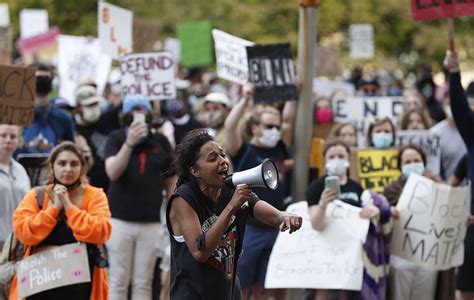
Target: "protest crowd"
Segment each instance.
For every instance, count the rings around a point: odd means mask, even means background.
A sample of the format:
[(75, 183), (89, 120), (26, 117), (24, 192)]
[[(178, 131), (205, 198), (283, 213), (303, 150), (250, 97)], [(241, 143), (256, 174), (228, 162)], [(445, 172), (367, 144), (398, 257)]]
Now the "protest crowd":
[[(298, 299), (307, 300), (358, 299), (429, 300), (474, 299), (474, 81), (462, 87), (461, 61), (453, 47), (445, 53), (443, 84), (436, 84), (430, 65), (420, 67), (416, 80), (383, 69), (361, 64), (346, 72), (347, 76), (314, 78), (311, 105), (311, 154), (308, 158), (308, 186), (304, 199), (293, 199), (291, 183), (299, 173), (295, 164), (295, 138), (302, 128), (295, 128), (301, 87), (289, 44), (257, 45), (217, 29), (209, 30), (215, 46), (215, 64), (189, 63), (171, 47), (136, 54), (123, 39), (105, 42), (100, 39), (60, 35), (55, 27), (17, 42), (21, 56), (0, 65), (0, 251), (0, 299), (109, 299), (113, 300), (186, 299)], [(57, 44), (57, 61), (31, 54), (24, 48), (35, 40), (54, 39)], [(266, 184), (229, 183), (230, 175), (261, 166), (253, 175)], [(271, 187), (262, 173), (269, 164), (277, 169), (276, 185)], [(106, 9), (113, 27), (115, 5), (99, 2), (99, 23)], [(201, 25), (195, 23), (188, 35)], [(128, 23), (125, 17), (116, 24)]]

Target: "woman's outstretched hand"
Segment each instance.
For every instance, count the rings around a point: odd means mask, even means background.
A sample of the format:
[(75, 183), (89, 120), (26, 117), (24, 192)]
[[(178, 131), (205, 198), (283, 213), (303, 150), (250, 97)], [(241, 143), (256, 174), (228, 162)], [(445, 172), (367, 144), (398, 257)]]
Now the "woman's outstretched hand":
[(277, 216), (277, 223), (279, 226), (280, 231), (284, 232), (285, 231), (289, 229), (290, 234), (300, 229), (302, 225), (302, 217), (298, 216), (297, 215), (285, 212), (279, 212)]

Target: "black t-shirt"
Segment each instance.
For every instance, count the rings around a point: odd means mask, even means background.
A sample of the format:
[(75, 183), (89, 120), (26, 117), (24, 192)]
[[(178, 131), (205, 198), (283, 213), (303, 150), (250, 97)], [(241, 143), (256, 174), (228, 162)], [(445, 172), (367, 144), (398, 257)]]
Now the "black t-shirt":
[[(141, 222), (156, 222), (160, 221), (159, 213), (162, 202), (163, 183), (164, 177), (170, 175), (170, 168), (173, 158), (172, 150), (168, 140), (163, 134), (156, 133), (154, 134), (149, 134), (145, 140), (134, 148), (126, 168), (122, 175), (116, 181), (111, 181), (109, 186), (108, 195), (112, 217), (126, 221)], [(118, 153), (126, 138), (125, 129), (122, 128), (110, 134), (105, 147), (105, 159)]]
[(173, 123), (174, 129), (175, 144), (178, 145), (187, 133), (195, 129), (202, 128), (201, 124), (192, 116), (191, 115), (189, 121), (184, 124), (177, 124)]
[[(289, 156), (285, 144), (281, 141), (273, 148), (260, 148), (252, 144), (244, 143), (242, 145), (236, 156), (232, 157), (232, 162), (235, 172), (249, 169), (257, 166), (262, 163), (264, 159), (269, 158), (273, 160), (276, 164), (279, 172), (279, 183), (278, 188), (274, 191), (270, 189), (261, 187), (252, 188), (253, 192), (257, 194), (260, 199), (265, 201), (280, 210), (285, 210), (284, 198), (285, 196), (285, 189), (284, 185), (285, 179), (285, 169), (283, 166), (284, 160), (289, 158)], [(256, 220), (256, 219), (252, 217), (248, 219), (248, 224), (263, 227), (270, 227)]]
[[(360, 197), (363, 191), (361, 185), (357, 182), (349, 178), (348, 179), (345, 185), (341, 185), (341, 194), (339, 200), (355, 206), (361, 207), (361, 202)], [(319, 203), (321, 195), (325, 187), (325, 178), (328, 176), (323, 176), (313, 181), (308, 188), (306, 194), (306, 198), (309, 206), (316, 205)]]
[(236, 271), (237, 261), (241, 252), (246, 219), (251, 210), (247, 207), (241, 208), (232, 216), (232, 221), (216, 249), (207, 261), (203, 263), (196, 260), (192, 255), (184, 242), (179, 242), (174, 239), (169, 216), (173, 200), (178, 196), (184, 199), (195, 211), (200, 221), (202, 232), (206, 233), (230, 200), (233, 192), (224, 187), (218, 200), (214, 202), (202, 193), (196, 182), (190, 181), (179, 186), (169, 201), (166, 215), (171, 244), (171, 271), (170, 296), (172, 300), (199, 300), (204, 299), (215, 300), (240, 299), (240, 289), (236, 283)]

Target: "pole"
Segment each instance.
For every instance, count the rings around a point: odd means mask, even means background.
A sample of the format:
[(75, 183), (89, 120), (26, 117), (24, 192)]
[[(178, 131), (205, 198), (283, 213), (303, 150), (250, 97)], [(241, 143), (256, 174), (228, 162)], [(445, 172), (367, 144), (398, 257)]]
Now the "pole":
[(296, 115), (295, 134), (294, 169), (292, 181), (292, 198), (294, 203), (305, 199), (305, 193), (308, 185), (310, 148), (312, 135), (313, 113), (312, 105), (313, 101), (313, 80), (315, 72), (315, 55), (317, 26), (316, 19), (316, 11), (319, 4), (319, 0), (300, 0), (299, 19), (298, 63), (298, 77), (302, 84), (300, 94)]
[(448, 29), (449, 45), (450, 51), (454, 53), (455, 52), (456, 52), (455, 48), (454, 35), (454, 23), (452, 18), (448, 19)]

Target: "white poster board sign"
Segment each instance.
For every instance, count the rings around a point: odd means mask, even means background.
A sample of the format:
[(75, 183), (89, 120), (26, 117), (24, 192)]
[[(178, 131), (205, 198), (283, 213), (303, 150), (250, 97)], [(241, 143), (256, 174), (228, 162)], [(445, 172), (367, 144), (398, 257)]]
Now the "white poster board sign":
[(368, 24), (352, 24), (349, 29), (350, 39), (350, 54), (351, 58), (356, 59), (374, 59), (374, 29), (372, 25)]
[(327, 206), (325, 218), (325, 226), (323, 231), (317, 231), (313, 229), (309, 218), (307, 202), (303, 201), (290, 205), (286, 211), (300, 215), (303, 219), (302, 228), (290, 235), (286, 232), (280, 232), (272, 250), (266, 274), (265, 288), (305, 288), (328, 289), (360, 290), (362, 286), (363, 269), (362, 252), (362, 246), (368, 233), (369, 220), (360, 218), (359, 213), (361, 209), (337, 200)]
[(245, 84), (248, 80), (248, 66), (246, 46), (252, 46), (254, 43), (213, 28), (212, 33), (214, 40), (216, 59), (217, 76), (221, 78), (240, 84)]
[(41, 9), (22, 9), (20, 13), (20, 32), (21, 38), (26, 38), (42, 34), (47, 32), (49, 28), (48, 18), (48, 14), (47, 10)]
[(60, 35), (58, 39), (58, 72), (60, 79), (59, 95), (65, 98), (73, 105), (75, 105), (75, 99), (74, 95), (76, 87), (80, 81), (87, 80), (93, 80), (97, 85), (98, 94), (102, 94), (110, 71), (112, 59), (101, 52), (98, 39), (75, 36)]
[(429, 130), (408, 130), (404, 131), (397, 131), (396, 138), (396, 146), (412, 145), (410, 144), (416, 145), (423, 149), (426, 155), (427, 163), (427, 169), (431, 171), (434, 174), (440, 174), (441, 156), (440, 141), (440, 137), (434, 133)]
[(448, 185), (436, 183), (425, 177), (413, 173), (407, 181), (397, 205), (401, 217), (393, 222), (394, 224), (391, 253), (406, 259), (418, 265), (434, 270), (444, 270), (462, 265), (464, 258), (464, 239), (466, 232), (466, 224), (470, 208), (470, 190), (468, 186), (454, 188)]
[(159, 52), (136, 53), (127, 55), (120, 58), (120, 69), (122, 76), (121, 80), (122, 92), (122, 96), (139, 94), (149, 96), (151, 100), (157, 100), (172, 99), (176, 98), (175, 75), (175, 65), (171, 53), (167, 51), (161, 51)]
[(82, 283), (91, 281), (86, 245), (82, 243), (74, 243), (61, 246), (48, 248), (47, 250), (25, 258), (21, 260), (17, 268), (18, 288), (18, 295), (20, 299), (51, 289), (68, 285)]
[(10, 19), (9, 8), (8, 3), (0, 3), (0, 27), (8, 27), (10, 24)]
[(336, 122), (347, 123), (352, 123), (355, 127), (357, 131), (359, 147), (365, 147), (366, 134), (370, 123), (376, 118), (389, 117), (395, 126), (398, 124), (402, 110), (402, 97), (346, 97), (333, 100), (333, 109), (334, 119)]
[(101, 49), (103, 52), (117, 60), (120, 56), (131, 52), (133, 46), (132, 44), (133, 12), (129, 10), (101, 1), (98, 1), (98, 37), (100, 41)]
[(171, 52), (173, 59), (177, 66), (180, 61), (181, 47), (181, 43), (179, 39), (173, 38), (166, 38), (164, 44), (164, 50), (169, 51)]
[(355, 96), (355, 88), (353, 84), (347, 82), (341, 81), (333, 80), (313, 79), (313, 92), (320, 96), (330, 97), (336, 92), (340, 92), (347, 96)]

